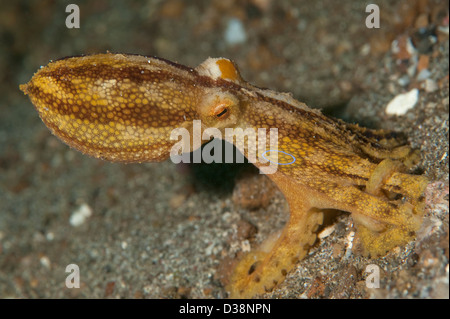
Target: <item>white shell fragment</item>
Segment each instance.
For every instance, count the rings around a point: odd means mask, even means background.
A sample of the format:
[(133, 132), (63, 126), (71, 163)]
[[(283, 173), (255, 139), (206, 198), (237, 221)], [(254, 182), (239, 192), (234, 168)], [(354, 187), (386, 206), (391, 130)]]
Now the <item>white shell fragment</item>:
[(386, 108), (386, 113), (392, 115), (403, 115), (409, 110), (413, 108), (416, 104), (418, 100), (419, 96), (419, 89), (413, 89), (405, 94), (400, 94), (393, 98), (388, 104)]
[(331, 225), (333, 226), (330, 226), (326, 228), (318, 234), (318, 238), (321, 239), (325, 238), (332, 234), (335, 230), (335, 225)]
[(352, 254), (353, 242), (355, 236), (355, 232), (353, 231), (351, 231), (347, 236), (347, 246), (346, 251), (344, 257), (345, 258), (349, 258), (351, 255)]
[(78, 209), (74, 211), (70, 217), (69, 223), (74, 227), (77, 227), (83, 224), (92, 214), (92, 209), (89, 205), (85, 204), (82, 204)]
[(245, 30), (244, 26), (240, 20), (235, 18), (233, 18), (228, 21), (225, 31), (224, 35), (225, 41), (228, 45), (233, 46), (239, 44), (245, 43), (247, 39), (246, 31)]

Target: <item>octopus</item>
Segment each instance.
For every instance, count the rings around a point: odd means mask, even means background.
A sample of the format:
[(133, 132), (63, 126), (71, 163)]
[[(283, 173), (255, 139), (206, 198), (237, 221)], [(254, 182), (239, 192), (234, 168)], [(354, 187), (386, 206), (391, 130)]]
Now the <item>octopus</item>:
[[(397, 247), (414, 240), (416, 232), (421, 225), (425, 206), (424, 191), (429, 181), (423, 176), (407, 173), (421, 158), (419, 152), (411, 148), (402, 134), (388, 131), (368, 129), (331, 118), (295, 99), (291, 95), (257, 87), (243, 80), (235, 64), (227, 58), (209, 58), (194, 69), (160, 58), (135, 55), (106, 53), (56, 60), (38, 70), (28, 83), (20, 86), (21, 90), (28, 95), (46, 126), (62, 141), (85, 154), (113, 162), (151, 162), (168, 160), (173, 148), (179, 141), (170, 136), (174, 129), (183, 129), (196, 136), (214, 128), (216, 137), (231, 143), (274, 182), (284, 195), (289, 205), (290, 217), (283, 229), (272, 235), (238, 261), (226, 289), (230, 298), (251, 298), (272, 290), (283, 281), (285, 277), (307, 253), (316, 240), (318, 228), (323, 222), (323, 212), (332, 209), (350, 213), (366, 255), (378, 257)], [(226, 134), (227, 129), (253, 130), (264, 129), (252, 138), (248, 136)], [(189, 142), (183, 152), (191, 152), (212, 138), (212, 134), (206, 134), (208, 138), (198, 143)], [(277, 144), (270, 140), (272, 130), (277, 130)], [(195, 133), (195, 122), (199, 128)]]

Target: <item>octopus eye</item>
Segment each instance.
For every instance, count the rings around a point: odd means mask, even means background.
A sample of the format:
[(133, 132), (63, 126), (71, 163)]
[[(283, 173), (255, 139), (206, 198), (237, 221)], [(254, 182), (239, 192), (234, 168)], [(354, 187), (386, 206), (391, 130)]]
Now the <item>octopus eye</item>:
[(229, 108), (225, 105), (218, 105), (214, 110), (214, 116), (219, 119), (225, 119), (229, 117), (230, 113), (230, 112)]

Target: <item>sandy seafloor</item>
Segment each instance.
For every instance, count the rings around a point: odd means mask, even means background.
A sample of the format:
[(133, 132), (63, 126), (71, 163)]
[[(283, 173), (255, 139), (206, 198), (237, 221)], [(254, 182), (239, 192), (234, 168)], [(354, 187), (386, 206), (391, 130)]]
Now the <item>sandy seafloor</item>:
[[(349, 214), (342, 214), (326, 222), (322, 237), (279, 287), (262, 297), (269, 298), (448, 298), (448, 139), (449, 84), (448, 4), (444, 1), (375, 1), (381, 8), (381, 29), (366, 29), (364, 22), (367, 15), (364, 1), (279, 1), (263, 0), (241, 1), (77, 1), (81, 10), (81, 29), (67, 29), (64, 25), (66, 15), (63, 1), (14, 1), (3, 3), (0, 18), (0, 298), (226, 298), (224, 283), (230, 270), (225, 266), (243, 249), (255, 246), (286, 221), (289, 210), (281, 193), (273, 191), (268, 204), (249, 209), (232, 200), (236, 176), (250, 165), (208, 164), (175, 165), (171, 162), (138, 164), (114, 164), (87, 157), (63, 144), (47, 130), (27, 97), (20, 92), (18, 86), (28, 81), (36, 70), (50, 60), (67, 56), (110, 51), (158, 56), (194, 67), (210, 56), (230, 58), (238, 64), (243, 78), (256, 85), (293, 93), (294, 97), (337, 117), (372, 127), (405, 131), (413, 146), (421, 150), (422, 160), (416, 169), (434, 182), (427, 191), (427, 216), (417, 241), (395, 249), (383, 258), (371, 259), (362, 256), (355, 238), (351, 250), (348, 245), (354, 228)], [(419, 100), (412, 110), (401, 116), (385, 114), (386, 106), (393, 96), (419, 88)], [(78, 290), (65, 288), (65, 268), (69, 263), (80, 267), (81, 286)], [(366, 268), (371, 263), (382, 268), (380, 289), (365, 288)], [(413, 37), (418, 51), (412, 55), (391, 49), (392, 40)], [(76, 228), (70, 222), (70, 218), (84, 207), (92, 214)], [(243, 29), (227, 39), (226, 32), (234, 24)], [(429, 71), (418, 78), (418, 69)], [(429, 43), (431, 34), (437, 42)]]

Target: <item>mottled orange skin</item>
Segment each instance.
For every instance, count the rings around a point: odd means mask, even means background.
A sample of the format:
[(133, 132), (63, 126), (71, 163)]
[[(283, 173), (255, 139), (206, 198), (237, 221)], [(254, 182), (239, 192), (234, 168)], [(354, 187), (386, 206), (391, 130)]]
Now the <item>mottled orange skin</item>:
[(45, 124), (64, 142), (88, 155), (112, 161), (130, 162), (157, 161), (165, 160), (173, 142), (168, 142), (170, 133), (174, 127), (181, 127), (194, 118), (196, 102), (195, 79), (190, 75), (193, 71), (172, 66), (162, 60), (135, 56), (106, 54), (58, 60), (39, 70), (28, 84), (22, 88), (30, 97)]
[[(324, 209), (334, 209), (351, 212), (366, 253), (376, 256), (384, 254), (393, 247), (410, 242), (421, 224), (424, 204), (423, 192), (427, 184), (426, 178), (404, 173), (419, 157), (397, 134), (367, 129), (327, 117), (294, 99), (288, 94), (255, 87), (243, 80), (234, 64), (226, 59), (209, 59), (196, 68), (192, 69), (161, 59), (119, 54), (101, 54), (82, 57), (69, 58), (53, 62), (38, 71), (27, 85), (20, 86), (36, 107), (42, 119), (55, 135), (71, 146), (89, 155), (111, 161), (132, 162), (159, 161), (167, 159), (171, 148), (177, 141), (170, 140), (170, 132), (179, 126), (191, 130), (193, 120), (202, 120), (202, 131), (210, 127), (218, 128), (223, 134), (225, 128), (278, 128), (278, 150), (291, 154), (297, 160), (290, 165), (279, 165), (276, 173), (268, 175), (285, 195), (290, 207), (290, 220), (280, 234), (274, 234), (240, 261), (227, 288), (231, 297), (253, 297), (270, 290), (283, 280), (285, 276), (306, 253), (316, 239), (315, 231), (322, 222)], [(228, 141), (235, 144), (248, 158), (252, 146), (237, 137)], [(289, 162), (291, 158), (280, 153), (279, 163)], [(262, 169), (268, 164), (258, 160), (254, 164)]]

